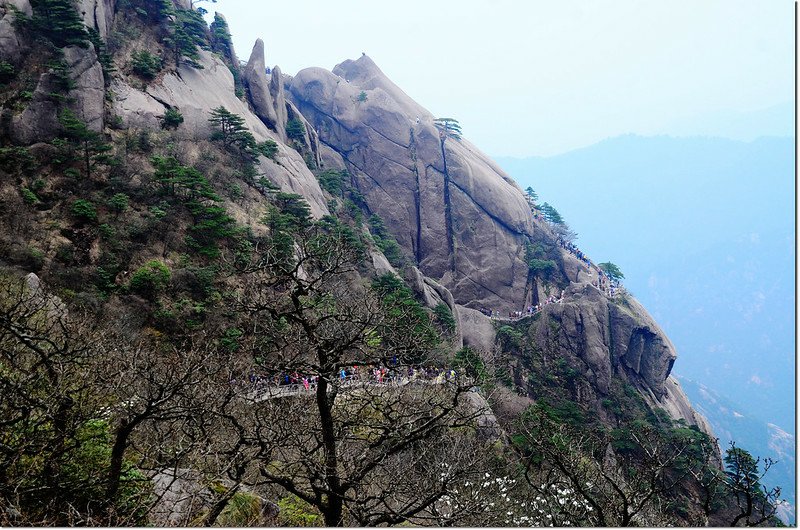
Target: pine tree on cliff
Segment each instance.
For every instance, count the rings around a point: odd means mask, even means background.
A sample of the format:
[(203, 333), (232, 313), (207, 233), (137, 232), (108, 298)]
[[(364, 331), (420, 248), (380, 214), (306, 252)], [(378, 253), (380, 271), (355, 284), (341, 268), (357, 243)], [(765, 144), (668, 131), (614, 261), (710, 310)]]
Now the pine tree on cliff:
[(557, 210), (553, 206), (546, 202), (544, 202), (540, 208), (546, 220), (552, 223), (557, 225), (564, 224), (563, 218)]
[(731, 495), (735, 498), (739, 513), (731, 521), (730, 526), (735, 526), (743, 520), (746, 526), (757, 526), (773, 519), (780, 501), (781, 489), (777, 487), (769, 489), (761, 484), (761, 480), (775, 462), (769, 458), (763, 459), (763, 471), (758, 470), (761, 458), (755, 458), (746, 450), (738, 447), (732, 442), (731, 447), (727, 449), (724, 459), (726, 480), (725, 485)]
[(81, 18), (71, 0), (32, 0), (33, 15), (30, 20), (31, 28), (36, 32), (48, 38), (58, 47), (75, 46), (86, 48), (89, 44), (89, 36)]
[(440, 132), (440, 139), (441, 137), (443, 142), (445, 138), (453, 138), (460, 141), (462, 133), (460, 125), (458, 121), (452, 118), (438, 118), (434, 120), (434, 124)]
[(617, 282), (625, 278), (625, 276), (617, 265), (611, 262), (604, 262), (597, 265), (612, 281)]

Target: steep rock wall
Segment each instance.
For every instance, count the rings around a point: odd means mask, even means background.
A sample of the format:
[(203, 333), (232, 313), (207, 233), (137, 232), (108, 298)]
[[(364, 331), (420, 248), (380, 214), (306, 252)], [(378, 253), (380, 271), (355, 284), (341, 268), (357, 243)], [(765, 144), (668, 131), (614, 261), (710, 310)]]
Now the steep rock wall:
[(485, 306), (507, 309), (521, 307), (525, 299), (528, 271), (523, 261), (525, 240), (534, 230), (528, 206), (519, 187), (484, 155), (466, 140), (446, 139), (443, 148), (431, 114), (408, 97), (386, 77), (368, 57), (364, 56), (356, 61), (346, 61), (330, 72), (320, 68), (306, 68), (293, 77), (288, 91), (296, 105), (318, 132), (321, 142), (340, 155), (353, 178), (353, 183), (366, 198), (371, 210), (382, 217), (393, 234), (422, 272), (450, 289), (457, 303), (474, 308)]

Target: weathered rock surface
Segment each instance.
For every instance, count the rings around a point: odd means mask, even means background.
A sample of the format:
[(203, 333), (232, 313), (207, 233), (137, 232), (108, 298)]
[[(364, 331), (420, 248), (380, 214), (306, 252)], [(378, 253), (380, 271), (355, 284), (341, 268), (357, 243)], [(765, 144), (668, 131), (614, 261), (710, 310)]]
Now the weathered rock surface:
[[(92, 48), (73, 47), (63, 48), (63, 54), (69, 68), (69, 75), (74, 87), (67, 95), (68, 107), (75, 113), (77, 117), (85, 122), (90, 130), (100, 132), (103, 128), (104, 104), (105, 93), (102, 69)], [(59, 133), (58, 113), (59, 103), (49, 94), (59, 91), (56, 81), (56, 77), (51, 71), (41, 75), (30, 102), (23, 112), (11, 118), (11, 130), (7, 132), (17, 143), (28, 144), (52, 140)]]
[(160, 128), (160, 119), (167, 109), (164, 104), (147, 93), (132, 87), (125, 83), (116, 80), (111, 83), (110, 89), (115, 93), (113, 105), (115, 115), (119, 117), (123, 128), (139, 128), (156, 130)]
[(664, 408), (675, 419), (684, 419), (691, 424), (707, 427), (706, 421), (694, 411), (676, 381), (669, 376), (677, 355), (671, 342), (639, 303), (629, 296), (608, 299), (601, 291), (586, 283), (572, 285), (566, 290), (562, 303), (548, 305), (531, 326), (530, 331), (536, 344), (547, 345), (549, 356), (575, 355), (585, 363), (590, 383), (602, 395), (608, 395), (613, 376), (623, 377), (636, 387), (651, 406)]
[(219, 58), (207, 51), (200, 50), (200, 63), (204, 69), (197, 69), (187, 65), (181, 65), (177, 72), (164, 75), (160, 83), (149, 86), (145, 93), (129, 86), (114, 85), (121, 95), (113, 103), (114, 114), (118, 115), (127, 126), (155, 127), (153, 122), (168, 108), (177, 107), (184, 117), (184, 122), (175, 133), (187, 139), (209, 138), (211, 131), (208, 119), (212, 109), (223, 106), (230, 111), (243, 117), (247, 126), (258, 142), (270, 139), (278, 141), (278, 150), (275, 161), (261, 157), (259, 163), (259, 170), (284, 191), (303, 195), (309, 203), (312, 215), (317, 218), (329, 213), (326, 202), (315, 176), (311, 173), (302, 157), (293, 149), (289, 148), (248, 108), (247, 104), (236, 97), (233, 76), (228, 68)]
[(103, 39), (107, 38), (112, 24), (116, 5), (116, 0), (80, 0), (77, 6), (78, 12), (82, 17), (86, 26), (96, 29)]
[(490, 406), (484, 397), (479, 392), (469, 392), (465, 394), (468, 404), (476, 411), (477, 416), (475, 420), (477, 429), (478, 436), (485, 441), (492, 442), (499, 440), (504, 434), (503, 430)]
[(86, 123), (89, 129), (98, 132), (103, 130), (103, 125), (105, 90), (104, 79), (102, 69), (92, 48), (67, 47), (63, 50), (65, 59), (70, 68), (70, 75), (74, 83), (74, 89), (70, 91), (69, 96), (75, 100), (71, 107), (77, 116)]
[[(416, 265), (406, 279), (429, 308), (445, 301), (457, 317), (462, 344), (488, 352), (495, 347), (495, 324), (476, 308), (498, 309), (501, 314), (544, 300), (554, 289), (529, 278), (524, 243), (540, 241), (554, 247), (556, 236), (547, 225), (533, 219), (521, 190), (498, 166), (466, 140), (447, 139), (442, 143), (432, 115), (391, 82), (367, 56), (337, 64), (332, 72), (319, 68), (304, 69), (289, 82), (289, 96), (320, 134), (320, 157), (325, 167), (346, 168), (372, 211), (380, 215), (409, 256), (415, 257)], [(561, 352), (571, 352), (583, 361), (594, 393), (608, 394), (613, 377), (624, 377), (636, 386), (648, 402), (696, 425), (705, 422), (693, 410), (677, 384), (668, 377), (676, 356), (674, 347), (641, 305), (629, 296), (624, 303), (616, 304), (591, 285), (597, 274), (565, 250), (557, 250), (557, 263), (558, 287), (567, 287), (563, 304), (549, 305), (532, 329), (537, 344), (557, 343)], [(440, 284), (453, 298), (452, 305), (431, 285)], [(543, 323), (553, 320), (555, 328)]]
[(342, 157), (360, 192), (366, 197), (371, 209), (380, 215), (399, 242), (416, 261), (421, 271), (449, 289), (459, 304), (471, 307), (485, 306), (510, 310), (522, 307), (528, 294), (528, 269), (523, 261), (525, 236), (534, 232), (530, 212), (521, 189), (490, 160), (467, 141), (446, 140), (443, 150), (431, 115), (388, 80), (368, 57), (364, 56), (356, 61), (346, 61), (330, 72), (319, 67), (301, 70), (291, 81), (288, 90), (296, 105), (318, 131), (321, 141)]
[(29, 17), (32, 13), (32, 9), (29, 0), (6, 0), (0, 7), (0, 59), (10, 63), (15, 66), (19, 64), (23, 51), (27, 45), (20, 37), (14, 24), (14, 15), (10, 6), (14, 7)]
[(283, 76), (280, 67), (276, 66), (272, 70), (269, 85), (269, 90), (275, 104), (275, 110), (277, 117), (277, 122), (279, 125), (279, 134), (282, 134), (282, 138), (286, 141), (285, 131), (285, 127), (288, 120), (287, 103), (285, 92)]
[[(257, 39), (244, 72), (244, 79), (255, 114), (270, 128), (274, 131), (279, 131), (279, 123), (274, 101), (270, 89), (270, 82), (266, 76), (264, 44), (263, 39)], [(285, 142), (285, 132), (282, 138)]]
[(487, 352), (491, 352), (495, 346), (496, 332), (494, 326), (490, 318), (477, 310), (461, 306), (457, 306), (458, 319), (464, 346), (470, 347), (478, 351)]

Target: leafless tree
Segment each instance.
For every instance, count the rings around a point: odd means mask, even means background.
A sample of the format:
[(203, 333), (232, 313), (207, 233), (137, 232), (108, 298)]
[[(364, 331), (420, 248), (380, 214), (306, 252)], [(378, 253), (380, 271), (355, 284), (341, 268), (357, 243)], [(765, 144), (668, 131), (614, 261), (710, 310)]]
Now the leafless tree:
[[(249, 278), (236, 297), (236, 306), (248, 313), (249, 328), (247, 346), (260, 361), (260, 369), (270, 374), (299, 374), (315, 381), (314, 392), (304, 396), (254, 400), (255, 422), (248, 444), (259, 449), (254, 458), (259, 462), (260, 484), (276, 486), (318, 510), (327, 526), (394, 524), (431, 517), (437, 501), (447, 496), (450, 486), (475, 471), (475, 462), (485, 452), (478, 440), (464, 454), (456, 455), (441, 444), (461, 429), (463, 437), (476, 437), (475, 420), (482, 412), (465, 398), (475, 384), (463, 374), (440, 375), (438, 381), (424, 379), (406, 384), (408, 369), (445, 362), (441, 352), (437, 351), (428, 316), (406, 298), (366, 285), (358, 273), (358, 259), (340, 233), (313, 228), (296, 235), (292, 260), (277, 268), (269, 254), (254, 261), (268, 266), (250, 268)], [(383, 369), (395, 385), (378, 385), (342, 378), (341, 371), (355, 368), (365, 377), (368, 369)], [(453, 467), (447, 474), (439, 476), (443, 462)]]

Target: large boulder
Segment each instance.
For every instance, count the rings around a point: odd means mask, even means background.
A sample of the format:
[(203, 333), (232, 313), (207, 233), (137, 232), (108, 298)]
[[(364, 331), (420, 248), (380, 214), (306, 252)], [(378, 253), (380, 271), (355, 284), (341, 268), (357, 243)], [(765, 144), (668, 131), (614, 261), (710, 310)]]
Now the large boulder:
[(317, 130), (321, 142), (340, 155), (372, 210), (384, 219), (387, 226), (424, 274), (436, 280), (452, 292), (456, 303), (474, 308), (486, 306), (503, 310), (518, 309), (524, 306), (528, 290), (528, 270), (524, 260), (524, 243), (534, 230), (529, 208), (519, 187), (490, 160), (466, 140), (447, 139), (442, 145), (431, 114), (415, 102), (386, 77), (368, 57), (364, 56), (356, 61), (346, 61), (330, 72), (320, 68), (305, 68), (293, 78), (289, 86), (289, 93), (297, 107)]
[(496, 338), (496, 331), (491, 318), (477, 310), (461, 306), (457, 306), (457, 310), (459, 325), (463, 342), (463, 346), (469, 347), (477, 351), (488, 353), (493, 351)]

